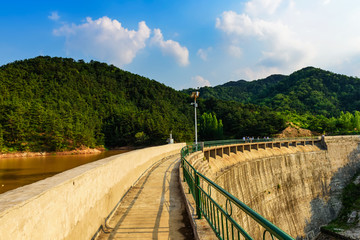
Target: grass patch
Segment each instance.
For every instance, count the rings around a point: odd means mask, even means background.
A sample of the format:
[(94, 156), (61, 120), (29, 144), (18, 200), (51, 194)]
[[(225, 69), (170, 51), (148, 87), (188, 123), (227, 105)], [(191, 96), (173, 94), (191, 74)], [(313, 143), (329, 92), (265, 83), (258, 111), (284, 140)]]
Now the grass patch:
[(324, 226), (325, 229), (336, 232), (343, 230), (349, 229), (356, 226), (359, 221), (358, 217), (356, 217), (355, 221), (352, 223), (347, 223), (348, 220), (351, 213), (351, 212), (356, 211), (360, 211), (360, 184), (356, 185), (354, 181), (360, 174), (360, 170), (352, 179), (351, 181), (344, 189), (341, 197), (343, 206), (337, 218), (332, 221), (326, 226)]

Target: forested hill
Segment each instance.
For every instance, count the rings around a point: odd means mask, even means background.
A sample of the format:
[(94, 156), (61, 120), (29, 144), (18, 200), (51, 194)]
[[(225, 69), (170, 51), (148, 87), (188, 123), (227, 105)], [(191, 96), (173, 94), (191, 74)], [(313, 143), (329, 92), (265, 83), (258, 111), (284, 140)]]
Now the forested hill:
[[(200, 89), (202, 98), (209, 98), (214, 97), (218, 99), (229, 100), (233, 100), (244, 103), (250, 103), (267, 106), (275, 110), (295, 110), (299, 113), (309, 112), (313, 114), (320, 114), (328, 117), (333, 116), (338, 116), (341, 111), (347, 111), (352, 112), (355, 110), (360, 110), (360, 79), (343, 75), (337, 74), (317, 68), (308, 67), (295, 72), (289, 76), (279, 75), (273, 75), (269, 77), (255, 81), (246, 81), (242, 80), (235, 82), (231, 82), (221, 85), (213, 87), (204, 87)], [(183, 91), (189, 93), (193, 89), (188, 89)]]
[[(120, 69), (114, 66), (94, 61), (87, 63), (81, 60), (77, 61), (69, 58), (36, 57), (32, 59), (18, 61), (0, 67), (0, 152), (23, 151), (62, 151), (76, 148), (104, 146), (109, 147), (133, 145), (153, 145), (164, 144), (171, 130), (177, 142), (194, 140), (194, 111), (189, 94), (175, 90), (155, 81)], [(305, 68), (288, 76), (274, 75), (262, 80), (250, 82), (242, 81), (232, 82), (213, 88), (202, 88), (198, 104), (199, 141), (248, 137), (271, 136), (283, 130), (289, 123), (321, 133), (336, 133), (360, 130), (360, 112), (355, 110), (360, 110), (360, 80), (328, 72), (314, 68)], [(350, 112), (339, 113), (342, 110)]]
[(112, 146), (159, 144), (164, 144), (172, 129), (176, 141), (183, 141), (192, 139), (193, 133), (191, 99), (184, 94), (162, 84), (103, 63), (92, 61), (88, 63), (66, 58), (37, 57), (33, 59), (18, 61), (0, 67), (0, 149), (40, 151), (58, 151), (76, 148), (82, 146), (93, 147), (101, 145)]
[[(156, 145), (165, 143), (171, 130), (174, 138), (177, 142), (194, 140), (194, 109), (190, 104), (192, 100), (189, 95), (173, 89), (155, 81), (122, 70), (114, 66), (94, 61), (87, 63), (81, 60), (77, 61), (67, 58), (36, 57), (32, 59), (14, 62), (0, 67), (0, 152), (23, 151), (62, 151), (82, 147), (94, 147), (104, 145), (108, 147), (131, 145)], [(223, 138), (239, 138), (243, 136), (270, 136), (286, 128), (284, 118), (269, 108), (249, 104), (245, 104), (214, 99), (199, 99), (199, 140), (209, 140)]]

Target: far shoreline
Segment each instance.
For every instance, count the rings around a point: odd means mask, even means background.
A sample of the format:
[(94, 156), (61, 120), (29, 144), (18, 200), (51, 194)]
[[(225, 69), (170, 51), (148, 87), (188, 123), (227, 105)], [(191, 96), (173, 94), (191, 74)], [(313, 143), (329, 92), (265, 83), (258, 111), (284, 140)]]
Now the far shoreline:
[(109, 149), (103, 148), (105, 147), (91, 148), (82, 148), (71, 150), (66, 151), (48, 152), (18, 152), (4, 153), (0, 153), (0, 159), (7, 158), (32, 157), (37, 157), (42, 156), (47, 157), (45, 156), (64, 155), (73, 155), (94, 154), (99, 154), (106, 151), (113, 150), (119, 150), (130, 151), (138, 148), (130, 146), (121, 146), (123, 147), (118, 147)]
[(0, 159), (5, 158), (9, 158), (28, 157), (42, 156), (63, 155), (72, 155), (91, 154), (98, 154), (107, 150), (104, 148), (83, 148), (81, 149), (76, 149), (67, 151), (51, 152), (20, 152), (4, 153), (0, 153)]

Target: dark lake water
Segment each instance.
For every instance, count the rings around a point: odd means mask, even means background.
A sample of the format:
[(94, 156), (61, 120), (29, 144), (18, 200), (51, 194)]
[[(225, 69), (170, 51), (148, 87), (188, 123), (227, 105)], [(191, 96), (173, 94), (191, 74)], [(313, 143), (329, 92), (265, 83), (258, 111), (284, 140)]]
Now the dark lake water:
[(0, 159), (0, 194), (13, 189), (35, 182), (81, 165), (115, 155), (127, 152), (123, 150), (111, 150), (96, 154), (65, 155), (40, 156), (32, 157), (4, 158)]

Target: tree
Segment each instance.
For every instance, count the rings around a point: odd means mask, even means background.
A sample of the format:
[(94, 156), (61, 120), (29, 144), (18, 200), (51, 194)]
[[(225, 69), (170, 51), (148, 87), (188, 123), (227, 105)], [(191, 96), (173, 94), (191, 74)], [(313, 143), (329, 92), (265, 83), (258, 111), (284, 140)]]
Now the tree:
[(217, 114), (210, 113), (206, 113), (206, 112), (201, 115), (199, 123), (199, 131), (200, 139), (205, 140), (209, 140), (222, 139), (223, 137), (223, 124), (221, 118), (218, 122), (216, 115)]
[(354, 130), (360, 131), (360, 113), (359, 111), (355, 111), (354, 113), (353, 124)]
[(352, 114), (348, 112), (344, 113), (342, 110), (338, 119), (338, 126), (340, 129), (350, 131), (354, 129), (353, 125), (354, 119), (353, 121), (354, 116)]

